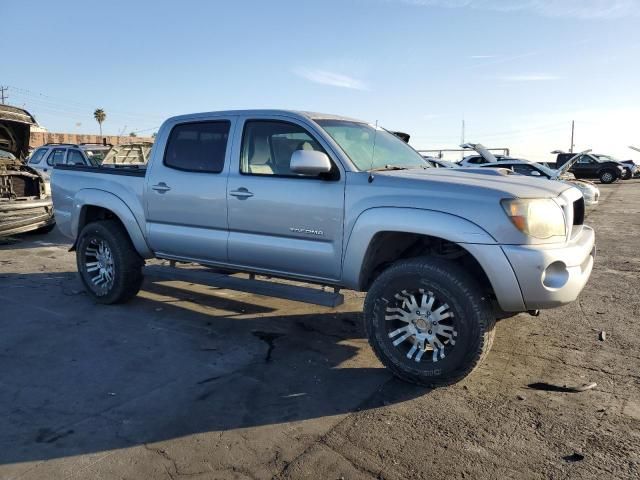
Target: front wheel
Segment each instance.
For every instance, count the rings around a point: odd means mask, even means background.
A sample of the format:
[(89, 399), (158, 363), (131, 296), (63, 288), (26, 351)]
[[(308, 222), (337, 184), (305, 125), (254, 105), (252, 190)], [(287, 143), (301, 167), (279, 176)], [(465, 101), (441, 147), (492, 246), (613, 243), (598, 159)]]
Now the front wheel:
[(368, 293), (365, 302), (365, 326), (370, 344), (379, 359), (393, 374), (406, 381), (432, 387), (448, 385), (457, 382), (472, 372), (489, 352), (494, 336), (495, 319), (489, 300), (484, 298), (476, 281), (455, 263), (437, 258), (426, 257), (400, 261), (388, 268), (375, 280)]
[(612, 172), (607, 170), (607, 171), (602, 172), (600, 175), (600, 179), (601, 183), (605, 184), (609, 184), (615, 181), (616, 179), (616, 175)]
[(136, 295), (141, 287), (143, 279), (142, 268), (144, 262), (133, 246), (127, 233), (118, 221), (111, 220), (104, 220), (91, 223), (85, 226), (79, 236), (76, 249), (77, 269), (88, 293), (96, 302), (106, 304), (124, 303)]

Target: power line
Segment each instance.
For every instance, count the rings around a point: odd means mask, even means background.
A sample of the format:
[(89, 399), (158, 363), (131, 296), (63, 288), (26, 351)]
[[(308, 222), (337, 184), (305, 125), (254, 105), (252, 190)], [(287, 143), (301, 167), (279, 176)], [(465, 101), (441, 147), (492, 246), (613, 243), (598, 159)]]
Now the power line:
[(7, 86), (0, 86), (0, 102), (1, 104), (5, 104), (5, 100), (9, 97), (5, 95), (5, 91), (7, 91), (9, 87)]

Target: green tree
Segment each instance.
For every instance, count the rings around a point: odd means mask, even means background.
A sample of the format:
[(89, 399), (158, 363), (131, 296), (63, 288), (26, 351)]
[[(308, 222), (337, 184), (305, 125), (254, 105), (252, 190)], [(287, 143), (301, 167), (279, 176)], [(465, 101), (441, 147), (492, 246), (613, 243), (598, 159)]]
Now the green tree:
[(100, 131), (100, 135), (102, 138), (102, 124), (106, 119), (106, 114), (103, 109), (99, 108), (94, 111), (94, 119), (98, 122)]
[(137, 137), (137, 136), (136, 132), (132, 132), (134, 131), (130, 132), (129, 136), (132, 137)]

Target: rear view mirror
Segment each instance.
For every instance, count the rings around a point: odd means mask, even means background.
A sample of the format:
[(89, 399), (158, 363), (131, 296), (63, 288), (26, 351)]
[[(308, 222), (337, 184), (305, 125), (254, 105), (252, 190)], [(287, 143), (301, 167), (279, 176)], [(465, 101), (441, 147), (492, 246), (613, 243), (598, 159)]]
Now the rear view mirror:
[(328, 156), (322, 152), (310, 150), (298, 150), (293, 152), (290, 162), (290, 172), (312, 176), (330, 172), (331, 170), (331, 162)]

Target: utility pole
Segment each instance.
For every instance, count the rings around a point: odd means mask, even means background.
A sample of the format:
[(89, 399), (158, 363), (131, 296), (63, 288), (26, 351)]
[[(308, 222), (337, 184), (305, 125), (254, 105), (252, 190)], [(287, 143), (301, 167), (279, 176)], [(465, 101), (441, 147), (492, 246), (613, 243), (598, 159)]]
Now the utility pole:
[(5, 91), (7, 91), (9, 87), (7, 86), (0, 86), (0, 102), (1, 104), (5, 104), (5, 100), (9, 98), (7, 97), (9, 96), (5, 95)]
[(574, 132), (575, 122), (576, 121), (572, 120), (571, 129), (571, 138), (570, 149), (570, 153), (573, 153), (575, 144), (574, 143)]

